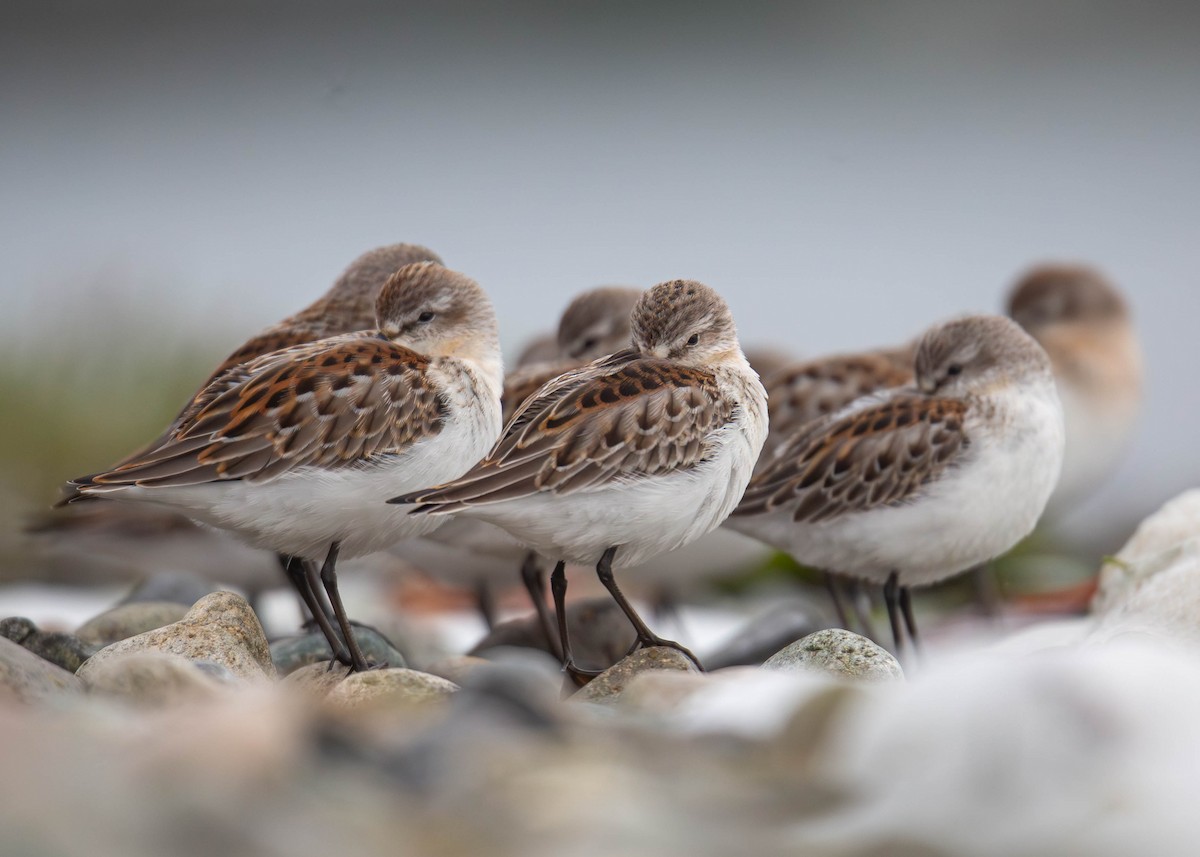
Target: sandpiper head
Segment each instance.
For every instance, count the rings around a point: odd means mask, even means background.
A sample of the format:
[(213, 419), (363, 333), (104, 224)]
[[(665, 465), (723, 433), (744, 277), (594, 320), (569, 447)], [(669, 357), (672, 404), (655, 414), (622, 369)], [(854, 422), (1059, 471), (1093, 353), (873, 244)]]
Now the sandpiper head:
[(540, 363), (558, 362), (560, 354), (557, 337), (554, 333), (545, 332), (532, 337), (525, 342), (518, 354), (514, 365), (518, 368)]
[(1041, 346), (1015, 322), (1002, 316), (979, 315), (960, 318), (935, 326), (924, 334), (919, 341), (915, 360), (915, 378), (918, 388), (926, 393), (947, 396), (960, 396), (1014, 383), (1022, 383), (1036, 379), (1052, 381), (1050, 362)]
[(630, 343), (630, 315), (644, 291), (636, 287), (602, 286), (581, 293), (572, 300), (561, 316), (557, 337), (560, 354), (563, 358), (580, 361), (588, 361), (628, 347)]
[(1117, 321), (1127, 317), (1127, 308), (1125, 302), (1115, 287), (1098, 271), (1088, 266), (1067, 264), (1048, 264), (1034, 268), (1018, 281), (1009, 296), (1008, 313), (1019, 324), (1031, 333), (1047, 326), (1062, 323)]
[(702, 366), (727, 359), (734, 352), (742, 360), (733, 317), (725, 301), (712, 289), (698, 282), (689, 280), (675, 280), (659, 284), (646, 291), (637, 302), (631, 316), (633, 346), (644, 355), (671, 359), (687, 365)]
[(399, 243), (372, 249), (359, 256), (348, 266), (324, 295), (297, 316), (312, 320), (326, 320), (332, 316), (337, 316), (337, 326), (347, 331), (372, 327), (375, 321), (376, 299), (383, 285), (398, 268), (411, 263), (425, 261), (442, 262), (437, 254), (425, 247), (413, 244)]
[(472, 356), (493, 349), (498, 341), (497, 323), (491, 302), (477, 283), (463, 274), (450, 270), (435, 262), (419, 262), (404, 266), (391, 275), (379, 294), (376, 308), (379, 330), (390, 338), (414, 350), (434, 356)]

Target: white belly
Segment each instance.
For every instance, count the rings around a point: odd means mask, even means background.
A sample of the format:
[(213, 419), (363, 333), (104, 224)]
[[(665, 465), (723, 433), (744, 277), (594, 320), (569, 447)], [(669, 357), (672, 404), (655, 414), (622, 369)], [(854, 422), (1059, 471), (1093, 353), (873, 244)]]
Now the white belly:
[(1057, 481), (1063, 453), (1061, 410), (1051, 390), (1049, 396), (1028, 395), (1009, 404), (1012, 420), (1002, 439), (977, 435), (961, 462), (909, 503), (844, 514), (820, 523), (795, 523), (785, 509), (766, 515), (733, 518), (729, 526), (786, 550), (804, 565), (883, 583), (894, 570), (903, 586), (918, 586), (932, 583), (987, 561), (1008, 550), (1034, 528)]
[(231, 481), (179, 487), (124, 487), (105, 493), (118, 499), (157, 504), (179, 509), (203, 523), (233, 531), (255, 547), (312, 559), (323, 559), (333, 541), (339, 542), (342, 557), (358, 556), (384, 549), (397, 541), (432, 531), (442, 520), (408, 514), (412, 507), (386, 504), (389, 498), (457, 478), (484, 455), (493, 441), (499, 420), (497, 403), (495, 416), (449, 418), (441, 432), (398, 455), (339, 469), (301, 468), (267, 482)]

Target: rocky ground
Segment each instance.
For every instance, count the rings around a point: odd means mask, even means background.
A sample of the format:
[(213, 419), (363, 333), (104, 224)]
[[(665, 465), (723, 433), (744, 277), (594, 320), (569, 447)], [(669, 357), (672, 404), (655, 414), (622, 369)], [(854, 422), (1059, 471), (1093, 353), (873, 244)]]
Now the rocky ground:
[[(1194, 854), (1200, 847), (1194, 809), (1200, 775), (1200, 492), (1191, 492), (1160, 509), (1104, 568), (1091, 615), (1033, 625), (986, 646), (941, 648), (905, 670), (879, 646), (787, 605), (756, 621), (711, 657), (704, 675), (672, 649), (649, 649), (625, 658), (581, 690), (569, 687), (526, 621), (507, 624), (468, 654), (450, 654), (403, 633), (361, 631), (368, 657), (388, 667), (353, 676), (328, 662), (323, 640), (308, 634), (268, 641), (258, 617), (240, 595), (153, 583), (69, 633), (45, 631), (19, 616), (0, 621), (0, 855), (236, 855), (425, 854), (833, 855)], [(628, 642), (610, 609), (585, 602), (571, 608), (582, 633), (580, 660), (612, 661)]]

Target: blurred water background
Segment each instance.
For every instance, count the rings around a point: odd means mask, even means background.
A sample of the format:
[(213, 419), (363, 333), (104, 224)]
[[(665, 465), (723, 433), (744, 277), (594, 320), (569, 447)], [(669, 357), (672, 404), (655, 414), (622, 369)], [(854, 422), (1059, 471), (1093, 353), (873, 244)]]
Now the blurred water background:
[(1142, 515), (1196, 480), (1196, 325), (1200, 315), (1200, 7), (1192, 3), (1069, 3), (606, 3), (602, 4), (8, 3), (0, 13), (0, 251), (2, 257), (0, 499), (8, 525), (52, 501), (62, 479), (107, 464), (156, 432), (215, 363), (250, 333), (306, 304), (365, 248), (401, 240), (425, 243), (486, 286), (498, 306), (507, 352), (554, 321), (573, 292), (605, 281), (647, 285), (680, 275), (702, 279), (728, 296), (746, 344), (775, 344), (806, 355), (898, 342), (950, 313), (999, 309), (1005, 289), (1025, 266), (1047, 258), (1095, 262), (1127, 291), (1144, 337), (1148, 384), (1142, 428), (1121, 473), (1066, 525), (1065, 539), (1097, 553), (1119, 544)]

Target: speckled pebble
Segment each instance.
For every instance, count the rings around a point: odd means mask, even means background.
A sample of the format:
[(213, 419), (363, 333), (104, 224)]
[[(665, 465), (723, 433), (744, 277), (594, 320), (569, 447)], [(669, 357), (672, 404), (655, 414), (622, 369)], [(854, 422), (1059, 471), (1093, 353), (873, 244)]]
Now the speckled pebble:
[(656, 670), (666, 670), (684, 672), (697, 672), (695, 665), (683, 654), (675, 649), (667, 647), (654, 647), (636, 651), (600, 674), (571, 697), (573, 701), (606, 704), (616, 703), (635, 677), (646, 672)]
[(900, 665), (890, 653), (867, 638), (844, 629), (824, 629), (786, 646), (762, 664), (766, 670), (820, 672), (839, 678), (866, 681), (886, 681), (904, 678)]
[(81, 667), (78, 674), (84, 678), (108, 659), (139, 651), (164, 651), (192, 660), (204, 660), (219, 664), (241, 679), (265, 680), (276, 676), (265, 635), (257, 617), (243, 597), (229, 592), (218, 592), (199, 600), (181, 621), (115, 643), (100, 650)]
[(403, 668), (389, 668), (351, 674), (336, 684), (325, 697), (326, 702), (335, 707), (352, 708), (425, 705), (446, 700), (449, 695), (458, 691), (458, 686), (452, 682), (431, 674)]

